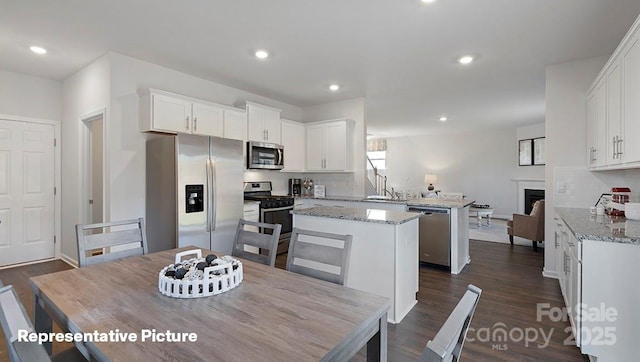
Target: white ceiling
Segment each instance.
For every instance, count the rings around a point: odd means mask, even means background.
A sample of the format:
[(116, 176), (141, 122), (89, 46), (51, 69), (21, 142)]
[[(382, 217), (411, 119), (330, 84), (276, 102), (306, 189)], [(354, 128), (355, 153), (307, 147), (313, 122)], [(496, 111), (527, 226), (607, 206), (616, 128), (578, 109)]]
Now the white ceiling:
[[(542, 122), (544, 118), (544, 65), (610, 54), (615, 48), (640, 12), (640, 0), (439, 0), (429, 5), (416, 0), (237, 0), (233, 1), (209, 0), (96, 0), (0, 0), (0, 68), (60, 80), (65, 78), (109, 50), (165, 66), (302, 107), (355, 97), (366, 97), (369, 134), (389, 136)], [(466, 67), (456, 63), (456, 57), (468, 53), (477, 57), (477, 61)], [(256, 48), (266, 48), (273, 54), (267, 61), (258, 61), (252, 54)], [(35, 56), (27, 48), (36, 43), (50, 50), (46, 56)], [(341, 83), (342, 89), (334, 94), (326, 89), (333, 82)], [(448, 115), (450, 122), (438, 122), (440, 115)]]

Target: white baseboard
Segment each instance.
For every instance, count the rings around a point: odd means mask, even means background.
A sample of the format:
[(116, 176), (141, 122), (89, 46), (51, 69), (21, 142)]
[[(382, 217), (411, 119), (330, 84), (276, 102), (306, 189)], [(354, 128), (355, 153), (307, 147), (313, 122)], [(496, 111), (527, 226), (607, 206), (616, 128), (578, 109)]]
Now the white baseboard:
[(60, 258), (61, 260), (65, 262), (71, 266), (75, 268), (78, 268), (78, 262), (74, 259), (66, 255), (61, 253)]
[(558, 279), (558, 275), (556, 271), (549, 271), (545, 269), (543, 269), (542, 275), (545, 277), (549, 278)]
[(15, 264), (8, 265), (4, 266), (0, 266), (0, 270), (14, 268), (19, 267), (36, 264), (53, 261), (56, 259), (54, 258), (46, 258), (48, 259), (43, 259), (32, 261)]

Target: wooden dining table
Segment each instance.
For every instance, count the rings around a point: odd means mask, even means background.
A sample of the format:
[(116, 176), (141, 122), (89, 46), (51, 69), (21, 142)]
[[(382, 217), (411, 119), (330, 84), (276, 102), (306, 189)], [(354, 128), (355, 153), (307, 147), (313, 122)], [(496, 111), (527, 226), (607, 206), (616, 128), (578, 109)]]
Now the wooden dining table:
[[(387, 298), (326, 282), (242, 259), (244, 279), (237, 287), (221, 294), (193, 299), (180, 299), (162, 295), (158, 289), (158, 273), (164, 267), (173, 263), (176, 253), (195, 248), (185, 247), (31, 278), (30, 282), (35, 298), (35, 332), (51, 333), (53, 320), (65, 331), (71, 333), (135, 333), (139, 337), (136, 342), (84, 341), (75, 344), (85, 355), (93, 360), (130, 361), (134, 360), (289, 361), (347, 361), (366, 345), (367, 360), (387, 361), (387, 311), (391, 303)], [(141, 341), (142, 332), (154, 330), (158, 333), (196, 333), (197, 341), (166, 342)], [(202, 249), (203, 256), (211, 253), (221, 255)]]

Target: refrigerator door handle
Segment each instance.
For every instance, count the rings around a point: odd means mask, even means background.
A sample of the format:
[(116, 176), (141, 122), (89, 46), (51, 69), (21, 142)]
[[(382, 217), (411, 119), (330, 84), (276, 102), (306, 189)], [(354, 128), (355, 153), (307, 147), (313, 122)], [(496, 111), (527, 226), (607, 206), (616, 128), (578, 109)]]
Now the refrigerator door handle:
[(208, 198), (207, 206), (208, 204), (207, 213), (207, 232), (215, 231), (216, 225), (216, 212), (217, 208), (216, 187), (216, 183), (215, 164), (213, 160), (207, 158), (206, 169), (206, 175)]

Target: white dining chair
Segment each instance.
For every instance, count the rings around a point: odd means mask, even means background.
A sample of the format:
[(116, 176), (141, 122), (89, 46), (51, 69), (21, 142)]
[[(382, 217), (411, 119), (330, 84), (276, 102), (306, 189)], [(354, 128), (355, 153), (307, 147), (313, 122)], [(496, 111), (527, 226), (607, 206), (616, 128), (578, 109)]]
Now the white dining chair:
[(34, 328), (28, 316), (22, 303), (20, 301), (12, 285), (8, 286), (0, 287), (0, 322), (5, 338), (10, 362), (18, 362), (63, 361), (67, 362), (78, 361), (86, 361), (83, 355), (75, 348), (69, 348), (59, 353), (52, 356), (48, 355), (43, 345), (37, 342), (18, 341), (18, 334), (21, 329), (30, 332), (34, 332)]
[[(241, 218), (238, 223), (232, 255), (274, 267), (276, 258), (278, 244), (281, 231), (282, 225), (278, 224), (272, 224), (249, 221)], [(244, 229), (246, 225), (263, 231), (262, 233)], [(255, 251), (244, 247), (247, 246), (257, 249)], [(264, 233), (265, 230), (271, 230), (271, 234)], [(264, 253), (268, 250), (268, 254)]]
[(459, 302), (434, 338), (427, 343), (420, 360), (422, 362), (431, 362), (458, 361), (460, 357), (468, 329), (479, 300), (482, 290), (474, 285), (470, 284), (465, 293)]
[[(287, 270), (334, 283), (344, 285), (347, 275), (352, 242), (352, 235), (344, 235), (306, 230), (297, 228), (293, 228), (287, 259)], [(342, 241), (341, 246), (332, 246), (324, 245), (323, 239), (327, 240)]]
[(82, 267), (104, 262), (118, 260), (127, 257), (147, 254), (148, 252), (144, 218), (112, 222), (83, 225), (76, 225), (76, 233), (78, 249), (78, 254), (79, 266)]

